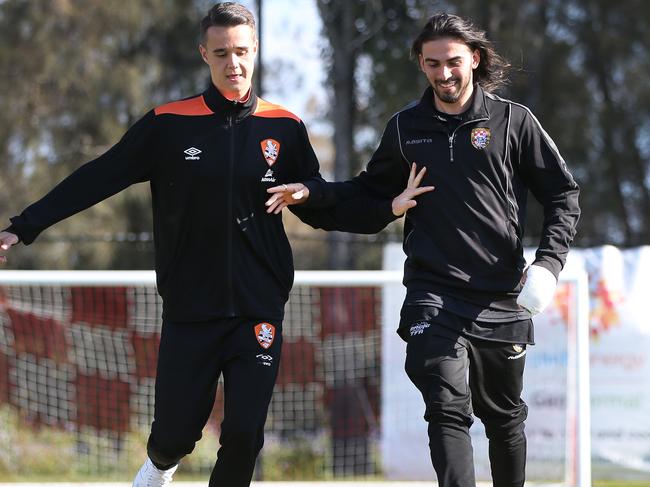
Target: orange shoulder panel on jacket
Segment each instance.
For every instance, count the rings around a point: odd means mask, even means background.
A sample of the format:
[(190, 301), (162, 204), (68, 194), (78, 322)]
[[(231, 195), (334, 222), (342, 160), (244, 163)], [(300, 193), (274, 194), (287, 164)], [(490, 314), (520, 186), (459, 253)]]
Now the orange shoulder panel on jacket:
[(258, 98), (257, 102), (257, 106), (253, 115), (266, 118), (290, 118), (299, 122), (301, 121), (300, 118), (291, 112), (279, 105), (273, 104), (262, 99)]
[(197, 116), (214, 114), (211, 109), (207, 106), (202, 95), (190, 99), (172, 102), (158, 107), (154, 109), (155, 115), (167, 114), (171, 114), (191, 116)]

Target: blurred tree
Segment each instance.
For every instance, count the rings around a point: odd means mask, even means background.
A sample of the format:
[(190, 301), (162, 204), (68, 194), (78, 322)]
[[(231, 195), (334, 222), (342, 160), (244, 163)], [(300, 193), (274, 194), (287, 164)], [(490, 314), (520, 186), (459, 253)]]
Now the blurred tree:
[[(192, 0), (144, 0), (137, 2), (123, 2), (119, 0), (54, 0), (50, 2), (35, 2), (27, 0), (6, 0), (0, 4), (0, 65), (5, 73), (0, 78), (0, 206), (4, 217), (10, 216), (50, 189), (52, 185), (84, 162), (97, 156), (114, 144), (129, 126), (152, 107), (170, 99), (186, 96), (200, 90), (208, 77), (197, 52), (198, 28), (201, 12)], [(108, 235), (149, 232), (151, 228), (148, 191), (144, 185), (139, 185), (57, 226), (49, 235)], [(144, 258), (132, 255), (132, 249), (109, 244), (96, 245), (91, 252), (78, 242), (46, 246), (37, 243), (21, 250), (20, 267), (67, 268), (150, 267), (152, 263), (150, 250)]]
[[(557, 144), (581, 186), (583, 212), (576, 241), (578, 245), (614, 244), (635, 246), (650, 241), (650, 174), (650, 86), (644, 81), (650, 69), (650, 34), (643, 21), (650, 16), (650, 3), (639, 0), (612, 3), (605, 0), (493, 0), (437, 0), (316, 0), (329, 46), (324, 53), (330, 74), (330, 115), (336, 149), (336, 179), (346, 179), (357, 173), (369, 158), (389, 117), (412, 99), (417, 99), (426, 83), (408, 49), (426, 18), (437, 11), (450, 11), (474, 19), (513, 64), (512, 84), (500, 94), (530, 107)], [(0, 2), (0, 205), (4, 219), (38, 197), (77, 166), (107, 150), (138, 117), (157, 104), (200, 91), (208, 76), (196, 52), (197, 24), (211, 0), (147, 0), (124, 2), (117, 0), (53, 0), (49, 2), (5, 0)], [(147, 187), (141, 184), (50, 230), (35, 245), (20, 249), (20, 267), (65, 267), (151, 267), (152, 244), (116, 245), (111, 242), (82, 245), (77, 238), (92, 235), (97, 240), (127, 240), (151, 229)], [(334, 235), (328, 268), (378, 265), (379, 253), (355, 251), (349, 236)], [(526, 244), (535, 245), (542, 213), (532, 204)], [(386, 234), (397, 233), (400, 225), (391, 225)], [(77, 237), (74, 243), (60, 240), (69, 236)], [(55, 244), (43, 245), (48, 238), (56, 240)]]
[[(584, 114), (590, 104), (590, 94), (581, 74), (572, 64), (573, 48), (569, 39), (559, 33), (556, 17), (562, 2), (533, 0), (523, 3), (513, 0), (498, 0), (487, 3), (469, 0), (460, 4), (455, 12), (472, 19), (485, 30), (499, 52), (511, 62), (510, 84), (498, 94), (529, 107), (556, 143), (575, 177), (582, 183), (581, 168), (584, 158), (585, 147), (576, 143), (588, 138), (589, 129), (584, 119)], [(541, 207), (532, 200), (529, 204), (525, 244), (531, 246), (537, 246), (543, 217)], [(578, 236), (585, 237), (580, 227)]]
[[(498, 50), (512, 62), (511, 84), (499, 94), (530, 107), (557, 145), (582, 188), (581, 203), (583, 210), (575, 245), (637, 245), (650, 243), (650, 101), (650, 85), (645, 81), (650, 68), (650, 33), (643, 23), (650, 17), (650, 3), (639, 0), (612, 3), (606, 0), (508, 0), (410, 1), (370, 0), (355, 2), (353, 6), (342, 0), (318, 0), (319, 8), (325, 25), (324, 33), (331, 46), (327, 54), (332, 84), (330, 116), (335, 130), (336, 164), (344, 164), (336, 172), (336, 179), (345, 179), (360, 169), (356, 161), (365, 162), (378, 142), (381, 131), (389, 117), (409, 100), (418, 98), (426, 82), (409, 56), (409, 47), (425, 20), (436, 11), (449, 11), (469, 18), (486, 31)], [(539, 206), (531, 203), (526, 244), (536, 246), (542, 218)]]
[(586, 106), (574, 106), (575, 111), (582, 108), (581, 122), (589, 130), (581, 140), (573, 141), (583, 148), (580, 178), (583, 189), (582, 199), (585, 210), (580, 229), (586, 240), (623, 245), (638, 245), (650, 243), (650, 107), (650, 87), (646, 81), (650, 70), (650, 35), (645, 21), (650, 17), (650, 3), (639, 0), (612, 3), (604, 0), (580, 0), (571, 9), (559, 1), (557, 23), (573, 48), (572, 62), (590, 96)]
[[(349, 179), (356, 168), (357, 155), (354, 150), (354, 137), (356, 132), (357, 106), (357, 94), (355, 77), (358, 58), (364, 44), (383, 22), (380, 2), (374, 1), (351, 2), (343, 0), (318, 0), (317, 4), (323, 23), (324, 33), (330, 45), (326, 55), (329, 69), (330, 93), (330, 117), (334, 130), (333, 140), (335, 148), (334, 167), (334, 179), (338, 181)], [(350, 235), (329, 233), (328, 238), (330, 243), (328, 264), (331, 269), (341, 269), (350, 268), (352, 257), (349, 244)]]
[[(417, 0), (404, 1), (394, 0), (362, 0), (355, 2), (343, 0), (316, 0), (323, 24), (324, 35), (329, 44), (325, 56), (329, 72), (330, 90), (330, 120), (333, 127), (335, 152), (334, 179), (339, 181), (348, 179), (359, 172), (376, 146), (380, 132), (390, 115), (418, 93), (417, 70), (408, 58), (410, 38), (418, 25), (425, 5), (431, 5), (431, 1)], [(349, 236), (345, 234), (331, 234), (330, 238), (329, 265), (331, 269), (353, 268), (355, 258)]]
[[(555, 141), (582, 188), (581, 203), (583, 210), (576, 240), (577, 245), (615, 244), (625, 246), (650, 243), (650, 226), (646, 216), (650, 214), (650, 111), (650, 90), (643, 73), (650, 72), (650, 37), (643, 21), (650, 13), (650, 4), (641, 0), (614, 3), (603, 0), (542, 1), (534, 0), (522, 4), (513, 0), (489, 2), (459, 2), (459, 13), (473, 17), (520, 70), (513, 72), (513, 82), (506, 95), (529, 106)], [(537, 205), (531, 205), (528, 233), (528, 245), (536, 245), (542, 214)]]

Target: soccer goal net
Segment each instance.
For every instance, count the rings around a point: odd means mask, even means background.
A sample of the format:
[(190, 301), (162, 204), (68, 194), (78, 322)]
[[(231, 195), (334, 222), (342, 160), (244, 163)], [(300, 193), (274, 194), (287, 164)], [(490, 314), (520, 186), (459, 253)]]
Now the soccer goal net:
[[(0, 444), (0, 477), (10, 479), (91, 477), (96, 479), (129, 478), (142, 462), (152, 416), (157, 349), (160, 332), (161, 305), (151, 272), (61, 272), (1, 271), (0, 276)], [(395, 333), (402, 293), (401, 272), (372, 271), (368, 272), (297, 272), (283, 327), (282, 361), (266, 427), (266, 440), (255, 473), (257, 480), (432, 479), (421, 400), (403, 372), (403, 345)], [(579, 482), (589, 443), (583, 427), (589, 420), (584, 395), (585, 378), (579, 364), (585, 351), (577, 330), (584, 325), (581, 277), (571, 277), (561, 283), (555, 305), (536, 326), (538, 345), (528, 354), (526, 399), (531, 408), (528, 424), (530, 479)], [(214, 465), (223, 405), (220, 387), (213, 414), (195, 451), (182, 462), (179, 473), (205, 475)], [(479, 421), (473, 428), (478, 474), (486, 480), (490, 475)]]

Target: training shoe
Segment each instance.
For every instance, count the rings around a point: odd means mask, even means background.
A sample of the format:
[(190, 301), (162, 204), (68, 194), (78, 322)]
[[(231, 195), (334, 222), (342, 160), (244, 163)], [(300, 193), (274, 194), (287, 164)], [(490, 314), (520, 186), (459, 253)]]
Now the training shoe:
[(135, 477), (133, 483), (133, 487), (162, 487), (167, 486), (171, 483), (173, 475), (178, 467), (178, 465), (166, 470), (160, 470), (153, 464), (149, 458), (147, 459)]

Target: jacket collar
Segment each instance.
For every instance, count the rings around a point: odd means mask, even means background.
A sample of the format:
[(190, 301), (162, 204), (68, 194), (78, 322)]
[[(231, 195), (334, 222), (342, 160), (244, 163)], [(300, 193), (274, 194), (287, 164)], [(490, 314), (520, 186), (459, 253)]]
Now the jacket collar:
[[(485, 100), (486, 96), (484, 91), (478, 84), (474, 84), (474, 89), (472, 102), (469, 109), (460, 115), (461, 123), (467, 122), (480, 119), (489, 119), (490, 115)], [(419, 109), (420, 109), (424, 115), (436, 117), (438, 112), (435, 108), (434, 101), (434, 94), (433, 89), (430, 85), (425, 91), (418, 104)]]
[(219, 91), (211, 81), (206, 89), (203, 93), (203, 97), (207, 106), (216, 114), (225, 117), (232, 116), (235, 121), (239, 121), (250, 115), (254, 110), (257, 104), (257, 97), (252, 88), (251, 89), (248, 99), (242, 102), (228, 100)]

